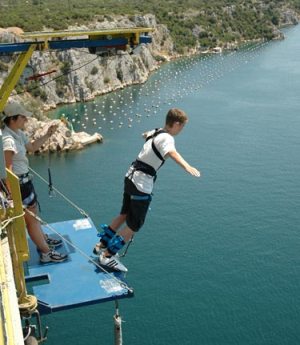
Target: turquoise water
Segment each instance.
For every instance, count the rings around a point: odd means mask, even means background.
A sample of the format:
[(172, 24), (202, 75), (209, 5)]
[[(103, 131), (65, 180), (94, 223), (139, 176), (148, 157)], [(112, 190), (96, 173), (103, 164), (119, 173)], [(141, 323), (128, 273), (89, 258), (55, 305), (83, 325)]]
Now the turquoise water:
[[(106, 139), (102, 145), (94, 145), (82, 151), (51, 156), (52, 177), (55, 186), (90, 214), (95, 223), (108, 222), (119, 211), (124, 173), (142, 145), (141, 132), (162, 125), (166, 111), (171, 107), (180, 107), (188, 113), (190, 122), (176, 139), (177, 150), (193, 165), (201, 170), (202, 176), (199, 180), (190, 176), (169, 160), (160, 172), (155, 188), (153, 202), (145, 226), (138, 235), (124, 261), (129, 269), (128, 280), (135, 290), (135, 298), (119, 302), (123, 319), (124, 345), (187, 345), (194, 344), (217, 345), (232, 344), (295, 345), (300, 343), (300, 277), (299, 241), (300, 160), (299, 156), (300, 136), (300, 26), (287, 30), (285, 41), (245, 46), (241, 51), (201, 58), (195, 57), (169, 63), (154, 73), (146, 84), (132, 87), (101, 97), (93, 102), (62, 107), (55, 114), (68, 116), (77, 130), (83, 129), (89, 132), (100, 131)], [(113, 343), (112, 316), (114, 312), (114, 303), (107, 303), (54, 314), (43, 319), (50, 327), (48, 345), (83, 344), (96, 345)], [(79, 217), (78, 213), (68, 206), (58, 197), (48, 199), (46, 186), (36, 181), (42, 208), (42, 217), (50, 222)], [(31, 158), (31, 166), (46, 177), (48, 156)], [(75, 284), (81, 277), (74, 277)]]

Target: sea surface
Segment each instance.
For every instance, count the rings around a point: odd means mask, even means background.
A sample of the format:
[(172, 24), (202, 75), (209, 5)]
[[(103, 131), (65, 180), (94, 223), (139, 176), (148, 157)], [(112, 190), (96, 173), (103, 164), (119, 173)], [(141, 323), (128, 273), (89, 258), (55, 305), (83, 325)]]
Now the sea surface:
[[(100, 132), (104, 137), (104, 144), (95, 144), (78, 152), (31, 157), (31, 167), (47, 178), (47, 167), (51, 167), (53, 183), (58, 189), (90, 215), (96, 225), (109, 222), (120, 210), (124, 174), (143, 144), (141, 132), (163, 125), (166, 112), (170, 107), (180, 107), (188, 113), (189, 121), (185, 128), (176, 138), (176, 147), (189, 163), (201, 170), (201, 178), (191, 177), (170, 159), (161, 169), (155, 187), (152, 205), (145, 224), (130, 248), (124, 262), (129, 269), (127, 280), (135, 291), (135, 298), (120, 301), (120, 312), (123, 318), (123, 345), (300, 345), (300, 108), (300, 26), (285, 30), (286, 40), (245, 45), (242, 49), (228, 53), (181, 59), (161, 66), (144, 85), (133, 86), (98, 98), (91, 102), (60, 107), (50, 115), (56, 117), (66, 116), (77, 131)], [(44, 316), (43, 322), (50, 326), (47, 345), (96, 345), (113, 344), (113, 326), (114, 302), (110, 302)], [(58, 196), (49, 198), (47, 186), (36, 179), (36, 184), (42, 209), (42, 218), (50, 222), (79, 218), (80, 214)], [(75, 284), (81, 277), (74, 277)]]

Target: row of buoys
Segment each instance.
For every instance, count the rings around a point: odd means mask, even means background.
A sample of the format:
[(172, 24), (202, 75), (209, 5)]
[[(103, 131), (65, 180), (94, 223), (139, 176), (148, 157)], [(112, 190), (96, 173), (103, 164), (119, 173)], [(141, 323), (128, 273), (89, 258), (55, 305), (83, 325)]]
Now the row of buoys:
[(237, 51), (221, 54), (205, 56), (195, 56), (178, 60), (163, 66), (155, 73), (152, 75), (146, 83), (139, 86), (132, 86), (108, 95), (104, 95), (88, 103), (81, 104), (77, 104), (71, 114), (60, 114), (80, 128), (86, 129), (97, 126), (99, 130), (105, 126), (110, 129), (121, 128), (126, 125), (130, 128), (136, 122), (140, 122), (143, 117), (146, 118), (159, 114), (163, 116), (166, 109), (172, 106), (176, 106), (177, 102), (187, 96), (199, 92), (210, 83), (221, 78), (226, 74), (235, 70), (239, 67), (253, 59), (262, 51), (261, 48), (267, 43), (259, 43), (255, 44), (250, 44)]

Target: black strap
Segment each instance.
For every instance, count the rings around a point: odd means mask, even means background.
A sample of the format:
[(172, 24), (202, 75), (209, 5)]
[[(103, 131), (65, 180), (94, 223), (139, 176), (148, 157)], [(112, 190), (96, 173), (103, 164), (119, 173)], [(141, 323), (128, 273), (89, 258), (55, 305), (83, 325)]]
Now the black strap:
[(144, 172), (145, 173), (151, 176), (156, 176), (156, 170), (151, 166), (150, 165), (139, 160), (135, 160), (132, 164), (135, 170)]
[(19, 175), (17, 175), (19, 179), (25, 178), (29, 176), (29, 172), (27, 172), (27, 173)]
[[(134, 166), (134, 171), (141, 171), (149, 175), (154, 177), (154, 182), (156, 179), (156, 170), (150, 165), (137, 159), (132, 164), (133, 168)], [(151, 135), (146, 138), (146, 142), (151, 139), (153, 139), (152, 142), (152, 149), (156, 155), (162, 162), (158, 169), (164, 164), (165, 160), (162, 156), (159, 151), (156, 147), (154, 143), (154, 138), (158, 135), (162, 133), (166, 133), (166, 131), (162, 129), (155, 129), (155, 132)]]
[(158, 129), (156, 128), (154, 133), (146, 138), (146, 142), (151, 139), (152, 139), (152, 148), (157, 157), (162, 161), (162, 165), (165, 161), (165, 159), (164, 158), (159, 151), (155, 145), (154, 140), (156, 136), (162, 133), (166, 133), (166, 131), (162, 129)]

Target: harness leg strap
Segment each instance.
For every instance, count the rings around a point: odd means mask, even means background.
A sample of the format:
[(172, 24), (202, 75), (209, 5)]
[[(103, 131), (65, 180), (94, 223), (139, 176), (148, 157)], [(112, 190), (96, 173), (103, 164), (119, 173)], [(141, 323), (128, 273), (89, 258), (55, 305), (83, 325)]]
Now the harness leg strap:
[(131, 200), (140, 201), (149, 201), (147, 200), (151, 201), (152, 200), (152, 196), (150, 194), (148, 195), (131, 195), (130, 198)]
[(124, 238), (122, 236), (118, 235), (117, 235), (113, 238), (112, 238), (108, 244), (107, 248), (108, 252), (112, 255), (115, 255), (118, 251), (122, 249), (125, 244)]
[(100, 225), (103, 231), (96, 236), (100, 237), (100, 240), (103, 244), (106, 247), (110, 241), (115, 235), (116, 233), (106, 224), (102, 224)]

